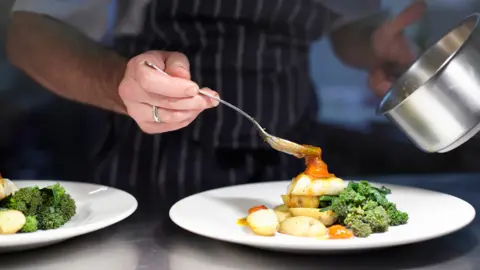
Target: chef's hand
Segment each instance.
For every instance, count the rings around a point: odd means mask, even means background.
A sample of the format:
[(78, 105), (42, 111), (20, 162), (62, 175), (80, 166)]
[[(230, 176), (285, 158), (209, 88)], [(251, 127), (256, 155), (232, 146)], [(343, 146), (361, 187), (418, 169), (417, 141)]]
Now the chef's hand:
[[(150, 134), (154, 134), (177, 130), (185, 127), (191, 123), (203, 110), (217, 106), (218, 102), (202, 95), (198, 94), (199, 86), (190, 79), (189, 62), (186, 56), (177, 52), (155, 51), (148, 51), (133, 58), (128, 62), (126, 72), (118, 90), (119, 94), (125, 105), (128, 113), (136, 122), (143, 131)], [(145, 61), (150, 62), (166, 72), (168, 76), (145, 65)], [(155, 122), (152, 110), (153, 105), (158, 106), (157, 113), (158, 117), (162, 123)], [(217, 93), (209, 89), (201, 89), (217, 97)]]
[(387, 63), (402, 68), (409, 66), (415, 59), (415, 57), (409, 46), (408, 41), (403, 32), (405, 28), (419, 20), (426, 10), (426, 3), (423, 1), (417, 1), (404, 10), (395, 18), (379, 27), (373, 34), (372, 39), (372, 44), (376, 59), (373, 67), (369, 73), (368, 80), (369, 86), (377, 96), (383, 96), (388, 90), (391, 87), (392, 83), (389, 77), (394, 74), (389, 74), (389, 70), (385, 67)]

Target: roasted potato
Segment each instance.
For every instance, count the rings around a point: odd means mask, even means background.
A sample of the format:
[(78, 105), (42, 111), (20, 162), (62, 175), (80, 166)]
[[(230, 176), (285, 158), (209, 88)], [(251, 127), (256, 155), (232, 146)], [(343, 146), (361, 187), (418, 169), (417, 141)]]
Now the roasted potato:
[(331, 225), (335, 222), (337, 218), (335, 214), (332, 210), (327, 210), (329, 211), (322, 212), (317, 208), (290, 208), (290, 212), (292, 216), (304, 216), (311, 217), (318, 220), (323, 224), (326, 226), (330, 226)]
[(310, 208), (318, 208), (319, 204), (319, 197), (317, 196), (308, 196), (288, 195), (281, 195), (282, 199), (285, 205), (286, 205), (291, 208), (293, 207)]
[(302, 216), (293, 217), (287, 218), (280, 223), (279, 232), (282, 233), (294, 236), (303, 237), (324, 237), (327, 235), (328, 231), (325, 225), (324, 225), (318, 220), (311, 217)]
[(279, 221), (276, 212), (272, 209), (261, 209), (263, 210), (258, 210), (252, 213), (247, 216), (247, 223), (254, 233), (259, 235), (266, 236), (273, 236), (278, 231), (279, 225)]
[(288, 212), (289, 212), (289, 207), (287, 205), (283, 204), (279, 205), (274, 208), (275, 211)]
[(26, 221), (26, 217), (25, 216), (22, 212), (15, 210), (0, 210), (0, 234), (14, 234), (21, 230), (24, 225)]
[(288, 207), (284, 204), (283, 204), (274, 208), (275, 213), (277, 214), (278, 220), (280, 222), (284, 220), (286, 218), (291, 217), (291, 214)]

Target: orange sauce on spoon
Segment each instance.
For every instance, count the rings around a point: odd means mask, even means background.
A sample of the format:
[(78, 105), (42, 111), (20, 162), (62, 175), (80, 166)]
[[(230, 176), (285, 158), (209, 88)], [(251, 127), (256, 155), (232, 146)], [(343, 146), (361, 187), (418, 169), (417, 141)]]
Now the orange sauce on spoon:
[(299, 153), (299, 157), (305, 158), (306, 168), (304, 173), (310, 176), (315, 179), (321, 178), (325, 178), (334, 177), (334, 174), (329, 173), (327, 164), (323, 161), (321, 156), (322, 152), (321, 148), (313, 146), (307, 145), (302, 145), (304, 149), (303, 153)]

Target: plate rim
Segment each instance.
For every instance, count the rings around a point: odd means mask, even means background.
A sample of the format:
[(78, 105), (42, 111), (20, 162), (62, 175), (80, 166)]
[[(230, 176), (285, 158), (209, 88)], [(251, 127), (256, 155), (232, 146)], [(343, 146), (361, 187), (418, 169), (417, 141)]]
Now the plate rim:
[[(363, 249), (365, 250), (372, 249), (387, 248), (422, 242), (439, 238), (461, 230), (470, 225), (476, 216), (476, 210), (470, 203), (463, 199), (450, 194), (424, 188), (406, 185), (391, 184), (373, 181), (368, 183), (378, 186), (385, 186), (391, 188), (404, 188), (423, 191), (449, 197), (458, 201), (466, 206), (470, 212), (470, 216), (461, 226), (453, 227), (440, 233), (420, 236), (415, 239), (411, 238), (398, 240), (392, 243), (387, 241), (375, 242), (350, 242), (332, 241), (327, 245), (322, 246), (314, 245), (300, 245), (292, 247), (288, 247), (284, 245), (278, 245), (278, 241), (272, 240), (274, 237), (262, 239), (267, 241), (256, 241), (260, 238), (253, 238), (259, 236), (247, 236), (243, 239), (231, 237), (219, 236), (212, 233), (206, 233), (199, 230), (192, 229), (179, 221), (174, 212), (183, 203), (188, 200), (214, 192), (220, 192), (227, 189), (234, 189), (243, 186), (257, 186), (277, 184), (283, 184), (287, 185), (292, 181), (288, 180), (273, 181), (254, 183), (249, 183), (231, 186), (226, 186), (214, 189), (204, 191), (186, 197), (178, 201), (170, 207), (169, 216), (173, 223), (187, 231), (205, 237), (219, 241), (247, 246), (257, 247), (262, 249), (290, 251), (316, 251), (320, 252), (337, 251), (347, 251)], [(344, 179), (345, 184), (352, 181), (357, 182), (366, 180)]]
[(131, 216), (138, 208), (138, 202), (134, 196), (127, 192), (118, 188), (108, 186), (94, 183), (63, 180), (35, 180), (25, 179), (19, 180), (9, 179), (15, 184), (22, 182), (31, 182), (38, 183), (39, 186), (41, 182), (48, 183), (58, 183), (61, 185), (66, 183), (83, 186), (90, 186), (100, 188), (106, 188), (125, 196), (126, 199), (131, 201), (132, 205), (126, 210), (120, 214), (120, 213), (114, 217), (84, 225), (72, 227), (62, 228), (44, 231), (39, 231), (32, 233), (5, 235), (0, 235), (0, 248), (7, 248), (51, 242), (60, 241), (83, 235), (109, 227)]

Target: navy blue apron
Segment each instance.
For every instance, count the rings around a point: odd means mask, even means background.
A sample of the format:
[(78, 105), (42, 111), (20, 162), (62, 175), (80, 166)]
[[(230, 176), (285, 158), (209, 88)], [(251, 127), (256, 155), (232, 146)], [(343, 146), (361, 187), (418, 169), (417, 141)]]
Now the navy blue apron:
[[(317, 110), (317, 99), (309, 73), (309, 52), (311, 43), (320, 37), (324, 30), (325, 21), (329, 18), (328, 11), (313, 0), (191, 0), (153, 0), (145, 9), (146, 14), (143, 30), (138, 36), (128, 36), (116, 37), (115, 50), (128, 58), (149, 50), (180, 51), (190, 59), (192, 79), (199, 84), (218, 91), (222, 98), (242, 108), (256, 119), (273, 134), (303, 143), (312, 141), (308, 136), (309, 128), (315, 121)], [(258, 181), (285, 180), (294, 176), (303, 169), (303, 161), (271, 150), (258, 135), (253, 125), (229, 108), (221, 106), (206, 111), (188, 127), (178, 131), (155, 135), (143, 134), (134, 121), (127, 117), (112, 114), (109, 132), (94, 160), (95, 168), (94, 182), (131, 190), (148, 184), (153, 195), (163, 197), (170, 195), (181, 197), (204, 190), (222, 186)]]

